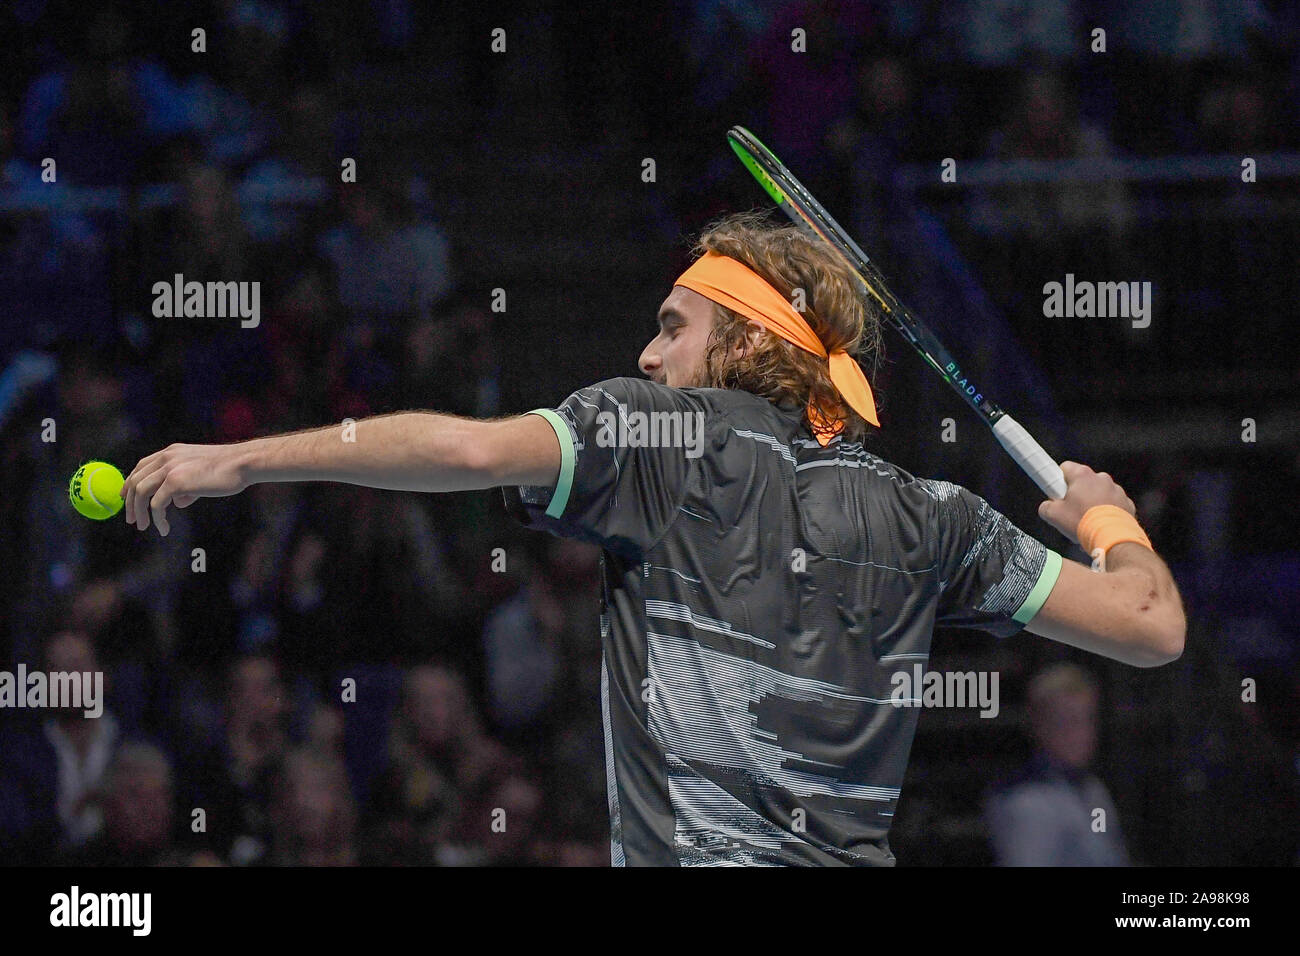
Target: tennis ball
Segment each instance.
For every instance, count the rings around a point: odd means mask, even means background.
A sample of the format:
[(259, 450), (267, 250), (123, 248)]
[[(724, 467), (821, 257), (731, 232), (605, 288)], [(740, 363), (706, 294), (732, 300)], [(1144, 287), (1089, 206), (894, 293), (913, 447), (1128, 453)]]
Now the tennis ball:
[(125, 504), (120, 494), (125, 480), (120, 471), (111, 464), (100, 461), (91, 461), (82, 465), (72, 477), (69, 487), (69, 498), (74, 508), (83, 516), (96, 520), (105, 520), (117, 514)]

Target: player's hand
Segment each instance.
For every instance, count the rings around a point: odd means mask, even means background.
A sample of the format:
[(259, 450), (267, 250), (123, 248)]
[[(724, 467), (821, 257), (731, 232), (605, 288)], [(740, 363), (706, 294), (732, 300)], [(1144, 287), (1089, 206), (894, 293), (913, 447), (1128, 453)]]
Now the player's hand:
[(170, 531), (166, 511), (169, 505), (184, 509), (200, 497), (220, 497), (234, 495), (246, 489), (249, 484), (244, 476), (243, 451), (239, 444), (223, 445), (174, 444), (141, 460), (127, 477), (121, 492), (126, 520), (142, 531), (148, 529), (151, 518), (163, 537)]
[(1048, 499), (1041, 503), (1038, 510), (1039, 516), (1077, 544), (1077, 527), (1084, 513), (1093, 506), (1104, 504), (1117, 505), (1133, 515), (1137, 514), (1135, 505), (1120, 486), (1114, 482), (1108, 473), (1097, 473), (1087, 466), (1079, 463), (1067, 461), (1061, 463), (1061, 468), (1067, 484), (1066, 496), (1060, 500)]

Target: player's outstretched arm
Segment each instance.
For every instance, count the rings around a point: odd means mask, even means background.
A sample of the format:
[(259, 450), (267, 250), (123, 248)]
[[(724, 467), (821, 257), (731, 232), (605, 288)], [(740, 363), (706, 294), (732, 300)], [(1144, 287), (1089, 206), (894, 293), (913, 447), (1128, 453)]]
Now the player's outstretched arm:
[(389, 490), (440, 492), (474, 490), (506, 485), (555, 485), (561, 465), (560, 444), (550, 423), (536, 414), (487, 421), (426, 412), (404, 412), (226, 445), (174, 444), (141, 460), (127, 477), (122, 490), (126, 520), (144, 531), (152, 521), (162, 535), (168, 534), (167, 507), (185, 508), (199, 498), (235, 495), (257, 482), (336, 481)]
[[(1153, 551), (1138, 543), (1120, 542), (1107, 551), (1104, 571), (1096, 572), (1077, 562), (1066, 560), (1052, 592), (1026, 629), (1033, 633), (1138, 667), (1158, 666), (1176, 660), (1183, 652), (1186, 630), (1186, 617), (1178, 590), (1166, 563)], [(1067, 480), (1066, 498), (1046, 501), (1040, 506), (1040, 516), (1076, 542), (1080, 519), (1090, 507), (1111, 503), (1135, 515), (1134, 504), (1109, 475), (1072, 462), (1064, 462), (1061, 466)]]

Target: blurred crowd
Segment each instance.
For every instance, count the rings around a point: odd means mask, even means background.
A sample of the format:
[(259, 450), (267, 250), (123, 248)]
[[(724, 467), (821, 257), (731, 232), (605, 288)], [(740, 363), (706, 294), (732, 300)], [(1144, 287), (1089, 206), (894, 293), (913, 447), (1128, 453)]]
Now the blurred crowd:
[[(0, 661), (106, 673), (108, 709), (97, 721), (70, 711), (0, 715), (0, 859), (23, 863), (513, 865), (608, 864), (608, 823), (599, 706), (598, 554), (586, 546), (521, 532), (491, 494), (418, 496), (329, 484), (256, 486), (232, 500), (195, 506), (164, 540), (115, 520), (91, 524), (67, 506), (67, 478), (91, 457), (124, 468), (171, 442), (226, 442), (412, 407), (483, 417), (507, 413), (501, 370), (514, 356), (489, 307), (491, 286), (439, 209), (423, 143), (467, 139), (511, 114), (514, 91), (486, 53), (492, 28), (510, 25), (523, 63), (558, 79), (553, 136), (576, 151), (615, 134), (673, 147), (747, 117), (793, 169), (826, 169), (808, 182), (830, 208), (888, 206), (888, 174), (904, 163), (933, 160), (934, 141), (959, 158), (1060, 158), (1297, 148), (1297, 11), (1288, 4), (1183, 0), (989, 0), (874, 3), (863, 0), (678, 0), (653, 13), (620, 5), (512, 5), (509, 14), (469, 2), (230, 0), (83, 4), (30, 0), (0, 10), (11, 51), (0, 84), (0, 189), (18, 205), (0, 214), (0, 283), (6, 314), (0, 333), (0, 459), (6, 582)], [(1101, 200), (1056, 193), (994, 197), (979, 227), (1028, 229), (1047, 242), (1062, 224), (1124, 231), (1133, 200), (1114, 188)], [(245, 330), (228, 318), (156, 320), (148, 290), (180, 273), (189, 281), (261, 282), (261, 322)], [(103, 188), (104, 204), (41, 209), (20, 202), (35, 189)], [(672, 214), (694, 226), (724, 200), (678, 186)], [(1132, 86), (1123, 89), (1088, 49), (1096, 24)], [(529, 48), (528, 24), (548, 26), (545, 54)], [(784, 55), (799, 28), (808, 52), (792, 66)], [(55, 374), (17, 358), (53, 355)], [(341, 156), (367, 173), (342, 181)], [(47, 157), (57, 160), (57, 182), (41, 183)]]

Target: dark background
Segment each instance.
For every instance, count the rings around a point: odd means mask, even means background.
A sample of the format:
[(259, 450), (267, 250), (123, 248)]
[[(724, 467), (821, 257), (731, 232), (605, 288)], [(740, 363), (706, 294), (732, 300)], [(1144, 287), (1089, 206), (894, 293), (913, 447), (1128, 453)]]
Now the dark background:
[[(1180, 584), (1191, 620), (1183, 659), (1149, 672), (1086, 656), (1024, 634), (1002, 644), (979, 632), (938, 631), (933, 668), (1000, 672), (1002, 716), (925, 712), (891, 841), (903, 865), (990, 863), (981, 794), (1030, 754), (1021, 702), (1028, 677), (1058, 658), (1084, 663), (1103, 688), (1097, 773), (1111, 788), (1134, 861), (1147, 864), (1296, 863), (1300, 743), (1296, 621), (1300, 550), (1294, 529), (1300, 412), (1295, 335), (1300, 227), (1297, 14), (1294, 4), (1207, 2), (684, 2), (647, 6), (383, 2), (25, 2), (0, 10), (5, 68), (0, 79), (0, 357), (0, 469), (5, 597), (0, 604), (0, 659), (38, 667), (54, 634), (108, 673), (108, 703), (122, 740), (148, 741), (167, 764), (166, 782), (86, 780), (84, 807), (60, 809), (58, 766), (42, 714), (0, 713), (0, 846), (8, 863), (608, 863), (593, 553), (522, 531), (505, 519), (498, 492), (423, 497), (327, 484), (264, 486), (175, 515), (169, 539), (79, 518), (66, 503), (66, 481), (81, 461), (101, 457), (123, 469), (171, 442), (224, 442), (413, 407), (488, 417), (556, 405), (577, 386), (637, 371), (635, 362), (696, 231), (714, 217), (766, 201), (725, 145), (725, 129), (740, 122), (764, 140), (882, 264), (897, 292), (1057, 458), (1084, 462), (1120, 481)], [(963, 483), (1060, 552), (1083, 557), (1035, 516), (1040, 496), (958, 399), (890, 332), (878, 381), (883, 430), (868, 447), (913, 472)], [(153, 318), (151, 286), (179, 272), (187, 279), (260, 282), (262, 320)], [(1044, 282), (1151, 281), (1153, 321), (1043, 316)], [(494, 806), (525, 822), (503, 840), (483, 823)], [(191, 832), (191, 808), (208, 810), (209, 832)], [(338, 704), (342, 679), (357, 681), (357, 703)], [(153, 806), (156, 835), (128, 809)], [(343, 158), (356, 159), (357, 182), (340, 182)], [(57, 161), (57, 183), (40, 181), (44, 158)], [(1258, 682), (1258, 702), (1240, 701), (1245, 678)], [(1241, 181), (1243, 158), (1257, 161), (1257, 182)], [(206, 53), (191, 51), (193, 28), (206, 29)], [(204, 548), (207, 571), (192, 573), (192, 548)], [(939, 181), (946, 158), (956, 159), (956, 183)], [(65, 820), (87, 812), (76, 837)]]

